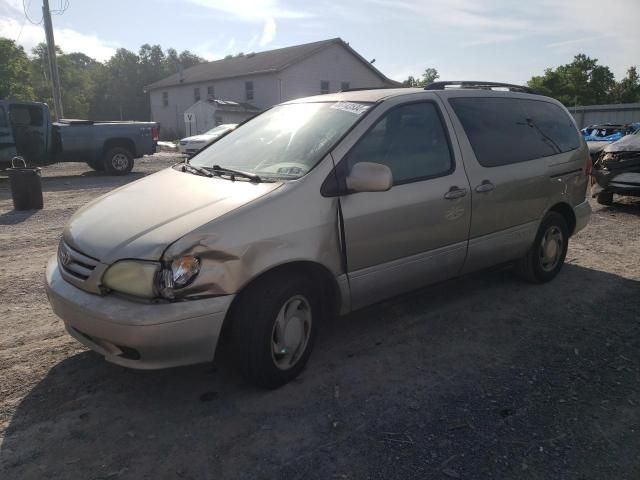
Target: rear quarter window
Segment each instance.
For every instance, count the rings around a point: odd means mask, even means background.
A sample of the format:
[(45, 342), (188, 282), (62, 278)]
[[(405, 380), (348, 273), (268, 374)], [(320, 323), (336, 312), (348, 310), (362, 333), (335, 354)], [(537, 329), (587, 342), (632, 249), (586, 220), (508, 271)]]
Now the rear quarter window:
[(555, 104), (543, 101), (514, 98), (466, 97), (448, 99), (461, 123), (479, 163), (486, 168), (522, 162), (575, 150), (580, 146), (579, 132), (566, 112)]

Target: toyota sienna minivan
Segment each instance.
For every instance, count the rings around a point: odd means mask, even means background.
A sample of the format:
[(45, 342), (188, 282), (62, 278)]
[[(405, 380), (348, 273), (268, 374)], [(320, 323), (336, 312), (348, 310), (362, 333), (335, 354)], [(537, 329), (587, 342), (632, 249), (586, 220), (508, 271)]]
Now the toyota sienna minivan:
[(592, 210), (585, 199), (590, 161), (588, 149), (568, 111), (557, 101), (504, 84), (447, 84), (440, 82), (424, 89), (407, 88), (352, 91), (293, 100), (273, 107), (223, 137), (190, 159), (111, 192), (81, 208), (66, 225), (56, 256), (48, 262), (46, 273), (47, 290), (52, 307), (72, 336), (113, 363), (133, 368), (154, 369), (212, 361), (220, 338), (235, 357), (234, 363), (249, 382), (272, 389), (289, 381), (301, 371), (310, 356), (319, 324), (333, 315), (344, 314), (401, 293), (495, 265), (513, 263), (518, 274), (529, 282), (550, 282), (562, 268), (570, 237), (586, 226)]

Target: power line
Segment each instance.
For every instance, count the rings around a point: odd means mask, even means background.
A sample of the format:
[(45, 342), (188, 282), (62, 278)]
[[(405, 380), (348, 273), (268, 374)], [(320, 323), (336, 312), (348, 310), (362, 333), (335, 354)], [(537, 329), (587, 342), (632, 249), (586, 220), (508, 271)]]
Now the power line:
[(51, 14), (56, 15), (63, 15), (69, 7), (70, 0), (60, 0), (60, 7), (51, 11)]
[(31, 23), (35, 25), (39, 25), (42, 24), (44, 16), (37, 22), (35, 22), (29, 17), (28, 10), (30, 6), (31, 2), (31, 0), (29, 0), (28, 4), (25, 4), (25, 0), (22, 0), (24, 14), (26, 19)]

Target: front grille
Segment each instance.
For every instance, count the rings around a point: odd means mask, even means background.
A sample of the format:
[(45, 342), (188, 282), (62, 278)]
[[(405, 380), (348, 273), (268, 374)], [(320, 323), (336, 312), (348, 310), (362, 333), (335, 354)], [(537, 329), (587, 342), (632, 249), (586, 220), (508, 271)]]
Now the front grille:
[(86, 281), (91, 275), (100, 261), (85, 255), (71, 248), (64, 241), (60, 243), (58, 251), (58, 262), (62, 270), (67, 274), (77, 280), (82, 281)]

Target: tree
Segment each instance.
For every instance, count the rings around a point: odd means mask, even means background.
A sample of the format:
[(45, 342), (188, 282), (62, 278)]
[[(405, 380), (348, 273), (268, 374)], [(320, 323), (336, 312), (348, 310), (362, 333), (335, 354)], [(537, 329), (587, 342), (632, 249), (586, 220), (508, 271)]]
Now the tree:
[(614, 88), (614, 101), (617, 103), (629, 103), (640, 102), (640, 77), (635, 66), (631, 66), (627, 71), (627, 76), (620, 81)]
[(32, 86), (30, 65), (29, 60), (24, 50), (21, 46), (16, 46), (15, 41), (5, 38), (0, 38), (0, 98), (8, 97), (20, 100), (32, 100), (35, 98)]
[(589, 57), (583, 54), (577, 54), (572, 63), (560, 66), (555, 69), (546, 69), (544, 75), (531, 77), (527, 85), (539, 92), (557, 99), (567, 106), (600, 104), (609, 102), (613, 100), (613, 94), (616, 84), (614, 76), (608, 67), (597, 64), (598, 60)]
[(412, 87), (417, 87), (421, 88), (426, 86), (432, 83), (439, 78), (439, 74), (436, 68), (426, 68), (422, 75), (422, 79), (419, 80), (410, 75), (406, 80), (402, 82), (403, 86)]

